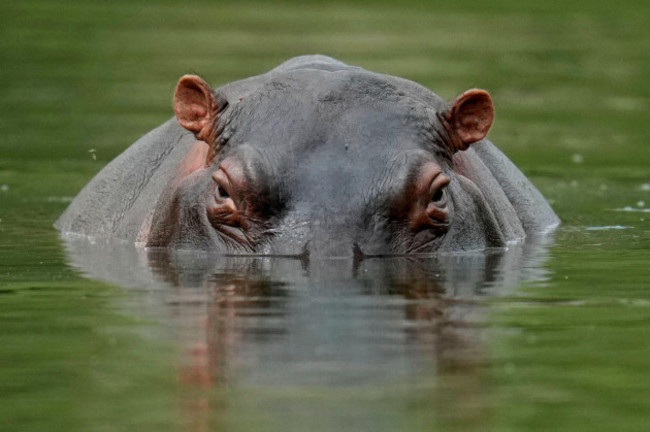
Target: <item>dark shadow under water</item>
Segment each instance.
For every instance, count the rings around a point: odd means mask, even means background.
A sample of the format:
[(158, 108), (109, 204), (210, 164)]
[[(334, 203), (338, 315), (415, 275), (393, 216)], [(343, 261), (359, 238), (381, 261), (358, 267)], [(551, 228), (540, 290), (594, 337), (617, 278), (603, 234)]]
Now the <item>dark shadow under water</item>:
[(336, 259), (309, 262), (297, 259), (266, 257), (228, 257), (188, 251), (146, 250), (118, 242), (71, 237), (65, 239), (70, 263), (89, 277), (144, 291), (143, 295), (126, 297), (123, 307), (131, 313), (152, 317), (174, 332), (187, 355), (182, 361), (182, 381), (204, 386), (225, 383), (232, 385), (334, 386), (363, 385), (399, 380), (424, 373), (437, 375), (455, 371), (469, 371), (485, 362), (486, 350), (483, 332), (486, 322), (484, 296), (509, 294), (521, 281), (546, 279), (545, 261), (550, 237), (536, 239), (502, 250), (471, 254), (418, 257), (375, 258), (357, 261)]

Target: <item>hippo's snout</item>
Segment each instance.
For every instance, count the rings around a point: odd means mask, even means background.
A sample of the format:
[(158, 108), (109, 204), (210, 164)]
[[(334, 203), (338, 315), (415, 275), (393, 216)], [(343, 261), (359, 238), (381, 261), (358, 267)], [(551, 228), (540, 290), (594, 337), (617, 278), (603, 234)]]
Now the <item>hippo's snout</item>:
[(336, 238), (331, 236), (327, 238), (321, 238), (309, 241), (306, 245), (305, 252), (310, 259), (341, 259), (360, 258), (363, 254), (359, 246), (348, 238)]

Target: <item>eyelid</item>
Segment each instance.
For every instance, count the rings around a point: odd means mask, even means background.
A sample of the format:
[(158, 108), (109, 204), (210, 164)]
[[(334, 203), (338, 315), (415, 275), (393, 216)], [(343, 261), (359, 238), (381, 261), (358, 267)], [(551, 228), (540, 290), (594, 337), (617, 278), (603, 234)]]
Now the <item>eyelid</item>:
[(219, 185), (225, 188), (226, 189), (230, 188), (231, 184), (230, 178), (225, 170), (221, 167), (211, 175), (212, 179)]
[(430, 192), (431, 196), (435, 195), (435, 193), (447, 187), (451, 180), (451, 179), (442, 172), (435, 176), (431, 183)]

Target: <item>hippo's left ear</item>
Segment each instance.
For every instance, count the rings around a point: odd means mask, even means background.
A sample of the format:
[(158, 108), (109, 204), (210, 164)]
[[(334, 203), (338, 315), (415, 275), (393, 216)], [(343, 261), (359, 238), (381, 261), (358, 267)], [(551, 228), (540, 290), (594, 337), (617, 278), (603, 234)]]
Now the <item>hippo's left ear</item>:
[(212, 89), (208, 83), (198, 76), (194, 75), (185, 75), (179, 81), (177, 85), (173, 101), (175, 113), (178, 121), (181, 126), (193, 132), (198, 139), (204, 141), (212, 147), (216, 138), (215, 123), (217, 119), (218, 109), (218, 104)]
[(471, 89), (466, 91), (453, 101), (450, 108), (446, 112), (442, 113), (441, 118), (446, 129), (450, 137), (454, 152), (467, 149), (473, 143), (481, 140), (486, 136), (494, 118), (494, 111), (490, 95), (486, 91), (478, 89)]

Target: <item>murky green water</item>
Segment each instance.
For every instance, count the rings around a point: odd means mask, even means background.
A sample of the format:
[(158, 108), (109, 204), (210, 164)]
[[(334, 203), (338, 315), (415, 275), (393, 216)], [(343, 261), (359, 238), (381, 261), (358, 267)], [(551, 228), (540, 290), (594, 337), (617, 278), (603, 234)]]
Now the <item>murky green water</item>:
[[(648, 7), (644, 2), (517, 2), (417, 3), (395, 7), (387, 4), (204, 4), (32, 1), (0, 5), (0, 425), (9, 431), (218, 430), (346, 430), (645, 431), (650, 423), (650, 134), (646, 117), (650, 103)], [(188, 71), (200, 72), (215, 85), (266, 70), (290, 56), (307, 52), (322, 52), (365, 67), (415, 79), (449, 98), (472, 85), (489, 89), (496, 100), (497, 118), (490, 137), (527, 173), (553, 203), (564, 223), (551, 239), (497, 254), (426, 259), (311, 262), (275, 259), (237, 259), (145, 252), (122, 245), (61, 240), (51, 225), (68, 201), (104, 164), (143, 133), (171, 116), (170, 99), (177, 78)]]

